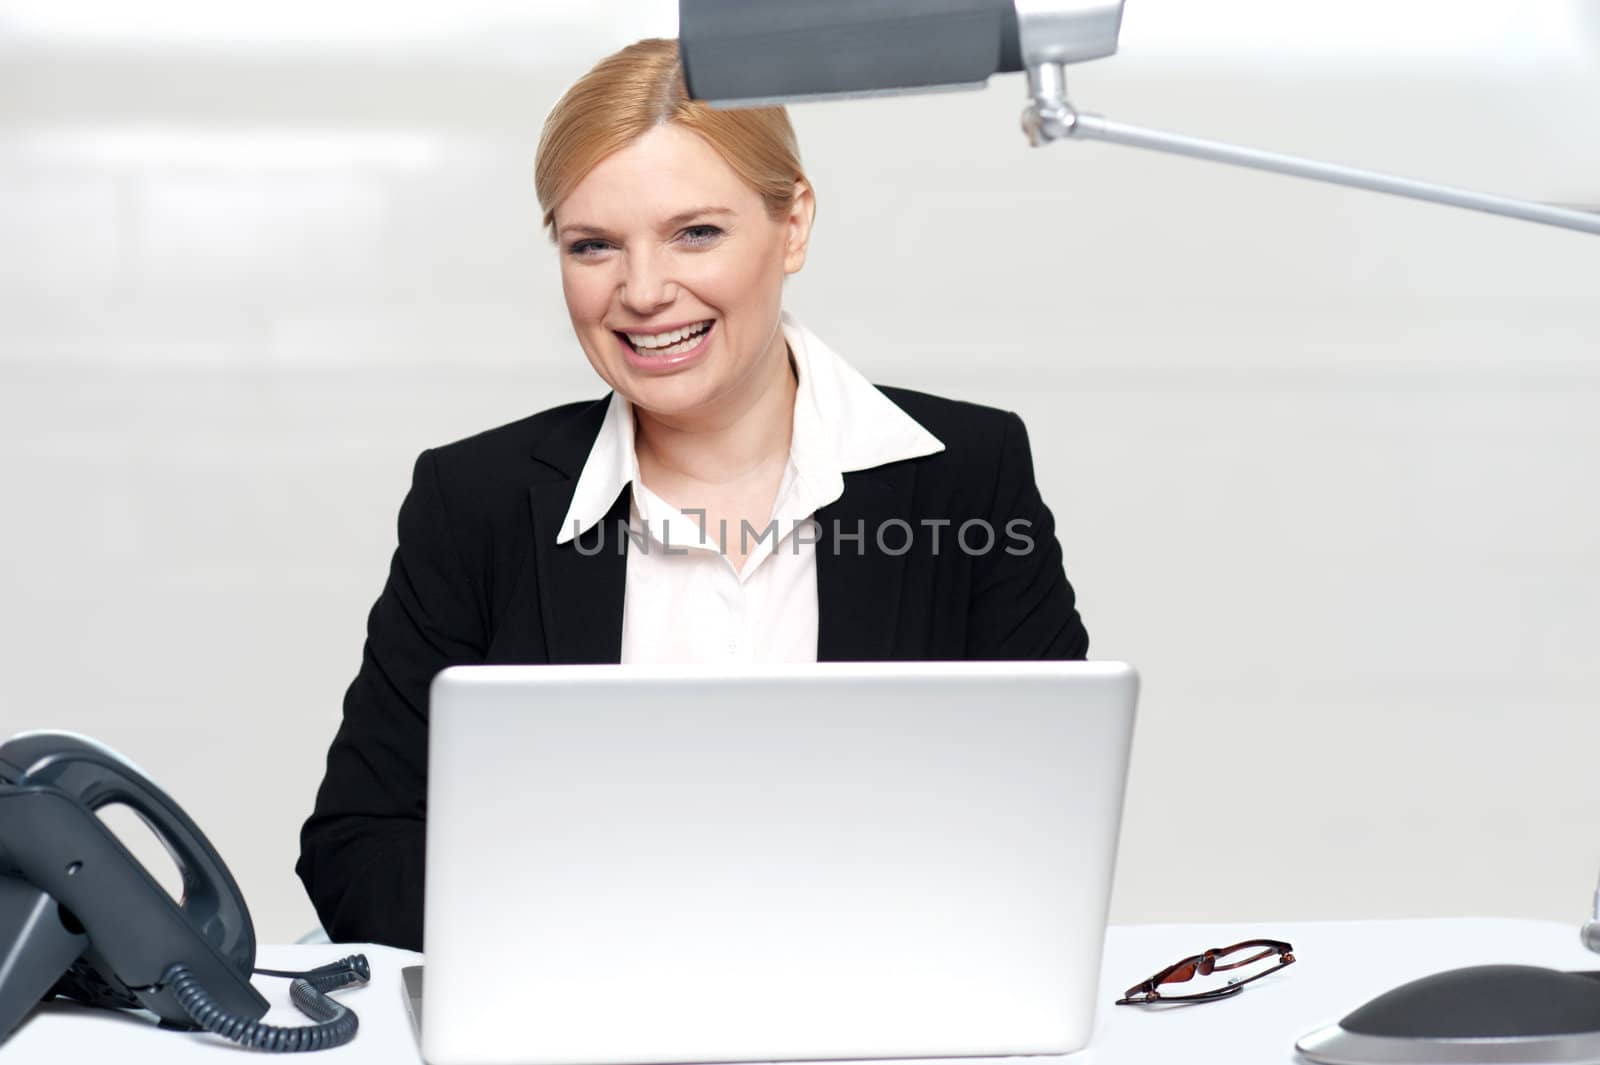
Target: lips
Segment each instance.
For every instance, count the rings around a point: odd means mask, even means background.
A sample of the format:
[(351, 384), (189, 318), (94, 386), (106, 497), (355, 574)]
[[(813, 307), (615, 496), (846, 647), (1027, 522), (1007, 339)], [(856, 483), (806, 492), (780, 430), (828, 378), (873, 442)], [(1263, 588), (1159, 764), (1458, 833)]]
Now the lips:
[[(618, 350), (625, 365), (633, 372), (647, 376), (674, 374), (702, 363), (711, 351), (719, 330), (720, 320), (712, 320), (709, 326), (676, 342), (654, 349), (636, 347), (623, 332), (613, 331), (617, 338)], [(690, 323), (678, 328), (685, 329), (701, 323)], [(657, 337), (663, 334), (644, 334)]]

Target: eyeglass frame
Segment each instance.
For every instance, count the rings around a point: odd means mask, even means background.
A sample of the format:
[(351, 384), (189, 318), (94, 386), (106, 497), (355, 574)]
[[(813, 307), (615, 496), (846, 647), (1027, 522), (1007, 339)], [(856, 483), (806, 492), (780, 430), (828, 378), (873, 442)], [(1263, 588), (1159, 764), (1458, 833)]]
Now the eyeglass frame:
[[(1225, 947), (1211, 948), (1199, 954), (1188, 956), (1159, 971), (1152, 977), (1128, 989), (1114, 1004), (1133, 1005), (1209, 1001), (1231, 996), (1242, 990), (1245, 985), (1280, 970), (1295, 961), (1292, 944), (1270, 939), (1250, 939)], [(1195, 967), (1194, 972), (1183, 980), (1242, 967), (1260, 960), (1275, 952), (1279, 963), (1253, 975), (1236, 981), (1230, 980), (1225, 986), (1187, 995), (1162, 995), (1158, 989), (1177, 972), (1190, 965)], [(1266, 948), (1240, 961), (1217, 965), (1218, 959), (1241, 949), (1255, 946)]]

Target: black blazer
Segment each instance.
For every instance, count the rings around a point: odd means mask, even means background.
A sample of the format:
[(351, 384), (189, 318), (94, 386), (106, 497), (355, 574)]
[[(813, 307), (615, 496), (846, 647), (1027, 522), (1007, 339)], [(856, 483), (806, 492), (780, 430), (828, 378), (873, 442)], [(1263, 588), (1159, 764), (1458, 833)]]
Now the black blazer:
[[(303, 826), (298, 871), (331, 938), (421, 949), (428, 687), (437, 671), (454, 664), (614, 663), (619, 662), (628, 540), (613, 531), (628, 517), (629, 493), (621, 492), (606, 521), (576, 542), (554, 542), (608, 405), (605, 400), (558, 407), (420, 455), (398, 519), (398, 543), (386, 585), (370, 613), (362, 664), (344, 699), (343, 721), (331, 746), (313, 813)], [(1050, 512), (1039, 499), (1023, 422), (1013, 413), (886, 387), (885, 395), (946, 444), (941, 453), (844, 475), (843, 496), (817, 512), (818, 660), (1068, 659), (1085, 657), (1088, 640), (1064, 572)], [(996, 533), (986, 552), (983, 521)]]

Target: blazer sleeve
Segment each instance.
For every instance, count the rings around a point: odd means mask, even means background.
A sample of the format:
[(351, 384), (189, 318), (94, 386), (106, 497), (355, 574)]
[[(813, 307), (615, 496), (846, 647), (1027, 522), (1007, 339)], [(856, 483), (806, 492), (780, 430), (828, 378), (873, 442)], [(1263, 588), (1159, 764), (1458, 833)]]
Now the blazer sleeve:
[(302, 828), (298, 871), (329, 938), (421, 949), (426, 796), (428, 690), (434, 675), (449, 665), (483, 661), (486, 625), (456, 550), (432, 451), (424, 451), (415, 462), (412, 485), (399, 510), (398, 542), (386, 584), (370, 613), (360, 669), (345, 695), (342, 722), (331, 745), (313, 812)]
[(992, 549), (974, 556), (973, 582), (967, 623), (969, 659), (1021, 660), (1084, 659), (1088, 650), (1088, 634), (1076, 608), (1075, 593), (1064, 572), (1061, 549), (1055, 534), (1054, 518), (1038, 492), (1025, 426), (1014, 412), (1004, 414), (999, 460), (996, 467), (994, 493), (987, 518), (995, 537)]

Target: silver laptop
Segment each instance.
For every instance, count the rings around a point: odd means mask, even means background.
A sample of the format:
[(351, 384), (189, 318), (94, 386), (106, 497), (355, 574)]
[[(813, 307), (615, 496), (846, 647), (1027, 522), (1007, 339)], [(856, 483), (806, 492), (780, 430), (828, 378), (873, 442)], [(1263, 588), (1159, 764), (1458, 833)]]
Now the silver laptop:
[(1119, 663), (877, 663), (748, 668), (739, 672), (612, 666), (455, 667), (440, 673), (431, 691), (422, 1055), (430, 1065), (602, 1065), (1060, 1054), (1084, 1047), (1091, 1031), (1137, 692), (1136, 673)]

